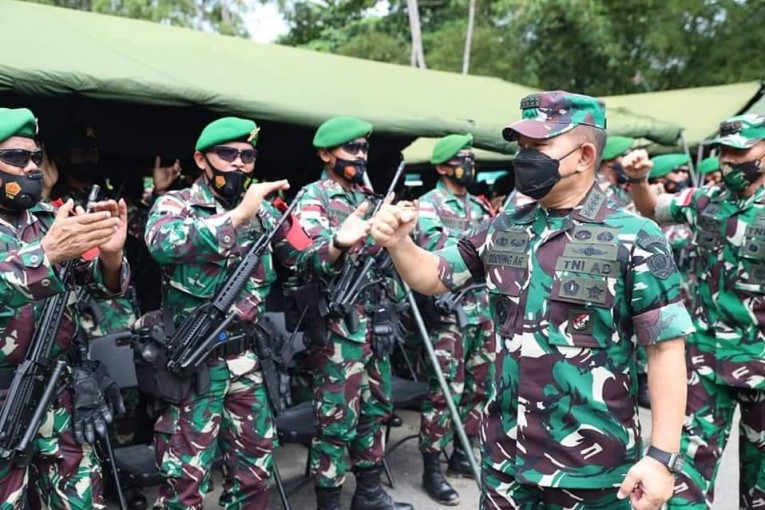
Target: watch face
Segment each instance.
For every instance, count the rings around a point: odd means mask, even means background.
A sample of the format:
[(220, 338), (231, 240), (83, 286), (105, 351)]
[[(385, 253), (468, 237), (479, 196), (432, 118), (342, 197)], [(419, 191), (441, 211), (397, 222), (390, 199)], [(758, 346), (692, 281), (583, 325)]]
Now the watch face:
[(673, 473), (677, 473), (681, 471), (681, 470), (684, 465), (684, 457), (681, 455), (675, 455), (673, 461), (671, 466), (670, 466)]

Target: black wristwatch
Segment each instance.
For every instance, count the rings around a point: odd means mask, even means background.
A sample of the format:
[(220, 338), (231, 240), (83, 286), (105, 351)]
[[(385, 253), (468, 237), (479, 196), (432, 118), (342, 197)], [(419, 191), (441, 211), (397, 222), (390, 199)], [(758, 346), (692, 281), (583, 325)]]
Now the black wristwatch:
[(645, 175), (639, 178), (634, 178), (630, 177), (628, 178), (628, 182), (632, 184), (638, 184), (649, 181), (648, 180), (648, 174)]
[(344, 245), (340, 243), (337, 239), (337, 233), (336, 231), (332, 238), (332, 242), (333, 246), (339, 250), (339, 251), (344, 252), (350, 249), (353, 245)]
[(650, 457), (664, 465), (673, 473), (678, 473), (681, 469), (684, 463), (684, 460), (681, 454), (677, 453), (669, 453), (650, 445), (645, 455)]

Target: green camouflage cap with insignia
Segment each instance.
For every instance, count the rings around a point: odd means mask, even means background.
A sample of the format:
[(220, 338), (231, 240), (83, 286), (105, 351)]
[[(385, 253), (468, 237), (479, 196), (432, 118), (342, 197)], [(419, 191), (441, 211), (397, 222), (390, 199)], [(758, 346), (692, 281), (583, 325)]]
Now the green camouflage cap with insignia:
[(430, 163), (436, 165), (444, 163), (455, 157), (461, 151), (472, 147), (473, 138), (472, 134), (453, 134), (442, 138), (436, 143), (433, 149)]
[(730, 118), (720, 124), (719, 135), (710, 144), (714, 146), (721, 145), (732, 148), (745, 150), (750, 148), (761, 140), (765, 139), (765, 116), (754, 114), (745, 114)]
[(711, 156), (713, 157), (708, 157), (703, 160), (697, 165), (696, 169), (699, 174), (703, 175), (715, 172), (720, 170), (720, 164), (719, 157), (715, 156)]
[(345, 116), (337, 116), (329, 119), (320, 125), (315, 134), (313, 141), (314, 147), (318, 149), (325, 149), (334, 148), (362, 137), (366, 138), (371, 134), (373, 126), (369, 123), (358, 118)]
[(655, 179), (664, 177), (671, 172), (689, 164), (690, 160), (689, 156), (684, 153), (671, 153), (652, 157), (653, 166), (649, 176), (650, 179)]
[(636, 139), (630, 137), (618, 136), (608, 136), (605, 145), (602, 157), (602, 161), (608, 161), (624, 155), (633, 145)]
[(235, 117), (225, 117), (212, 122), (205, 127), (199, 137), (195, 149), (197, 151), (203, 151), (220, 144), (238, 141), (249, 143), (254, 147), (256, 146), (259, 129), (254, 121)]
[(35, 138), (38, 131), (37, 124), (37, 120), (31, 110), (24, 108), (14, 109), (0, 108), (0, 143), (14, 136), (29, 138)]
[(510, 125), (503, 130), (503, 137), (509, 141), (515, 141), (521, 135), (534, 139), (550, 139), (565, 133), (580, 125), (590, 126), (601, 129), (606, 129), (606, 108), (603, 102), (593, 97), (561, 91), (548, 91), (529, 95), (521, 100), (522, 119)]

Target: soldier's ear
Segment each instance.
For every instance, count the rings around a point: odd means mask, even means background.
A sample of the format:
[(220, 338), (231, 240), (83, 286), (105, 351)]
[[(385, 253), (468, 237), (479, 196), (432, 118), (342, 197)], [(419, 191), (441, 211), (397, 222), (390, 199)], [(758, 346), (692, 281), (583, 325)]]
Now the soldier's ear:
[(207, 168), (207, 164), (206, 159), (203, 153), (197, 150), (194, 154), (194, 159), (195, 163), (200, 170), (205, 171)]
[(326, 164), (330, 162), (332, 157), (331, 152), (327, 149), (319, 149), (318, 151), (318, 155), (322, 162)]
[(437, 173), (441, 176), (445, 176), (449, 175), (449, 167), (444, 165), (436, 165), (435, 169)]
[(577, 169), (578, 172), (584, 172), (591, 168), (597, 170), (595, 167), (595, 163), (597, 159), (597, 148), (592, 142), (584, 142), (581, 147)]

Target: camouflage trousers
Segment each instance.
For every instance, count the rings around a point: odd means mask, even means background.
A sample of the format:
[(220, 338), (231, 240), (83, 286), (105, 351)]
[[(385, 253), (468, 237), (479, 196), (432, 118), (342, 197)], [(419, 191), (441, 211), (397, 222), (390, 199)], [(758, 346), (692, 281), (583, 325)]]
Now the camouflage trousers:
[[(477, 436), (479, 432), (480, 416), (491, 395), (494, 374), (495, 354), (494, 329), (491, 321), (467, 326), (461, 331), (456, 324), (444, 324), (442, 328), (430, 331), (437, 360), (446, 380), (455, 405), (459, 411), (467, 436)], [(420, 434), (420, 449), (425, 452), (436, 453), (443, 451), (453, 438), (453, 424), (446, 400), (430, 363), (428, 363), (428, 393), (422, 407)]]
[(379, 361), (372, 353), (370, 341), (357, 343), (330, 333), (326, 348), (314, 349), (314, 422), (316, 426), (316, 435), (313, 440), (310, 453), (310, 467), (316, 485), (320, 487), (340, 487), (344, 483), (346, 468), (344, 457), (348, 448), (353, 467), (365, 468), (381, 464), (384, 453), (384, 424), (392, 414), (391, 391), (391, 371), (389, 357)]
[[(71, 398), (69, 392), (64, 392), (58, 403), (48, 412), (34, 441), (34, 447), (37, 452), (28, 467), (18, 467), (9, 462), (0, 461), (0, 510), (18, 510), (24, 508), (48, 508), (54, 510), (83, 510), (104, 508), (101, 483), (102, 479), (101, 467), (94, 451), (90, 444), (78, 445), (74, 439), (72, 425)], [(30, 505), (25, 505), (27, 497)]]
[[(686, 416), (680, 449), (686, 458), (682, 474), (677, 475), (674, 495), (666, 507), (671, 510), (684, 509), (698, 510), (711, 508), (714, 496), (714, 488), (722, 454), (728, 440), (736, 407), (740, 407), (741, 417), (739, 428), (739, 495), (741, 508), (765, 508), (765, 391), (733, 387), (723, 384), (712, 374), (702, 373), (691, 369)], [(689, 360), (693, 359), (695, 351), (694, 345), (689, 345)]]
[(205, 394), (194, 393), (178, 406), (170, 405), (154, 426), (157, 466), (165, 479), (153, 508), (186, 509), (202, 509), (210, 481), (210, 474), (218, 449), (222, 455), (224, 480), (219, 504), (229, 510), (262, 510), (268, 507), (268, 480), (272, 467), (272, 452), (274, 445), (275, 428), (257, 358), (251, 350), (239, 355), (209, 362), (211, 384)]
[(628, 510), (632, 509), (629, 499), (623, 500), (616, 499), (618, 488), (598, 489), (569, 489), (544, 487), (519, 483), (512, 477), (498, 471), (493, 470), (484, 465), (482, 469), (482, 483), (483, 489), (480, 502), (480, 510)]

